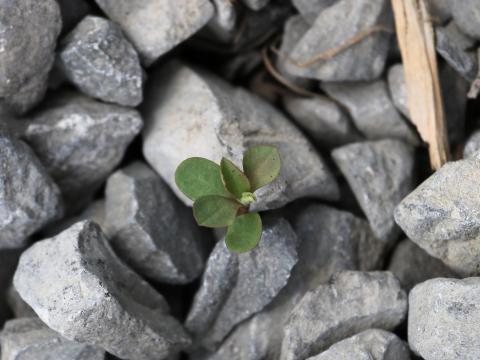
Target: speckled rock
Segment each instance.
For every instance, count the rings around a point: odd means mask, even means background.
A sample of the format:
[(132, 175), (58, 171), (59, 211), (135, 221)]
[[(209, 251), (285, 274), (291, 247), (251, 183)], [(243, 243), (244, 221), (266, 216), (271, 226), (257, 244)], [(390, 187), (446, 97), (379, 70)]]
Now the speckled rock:
[(59, 57), (59, 63), (65, 76), (82, 92), (92, 97), (108, 102), (116, 103), (120, 105), (133, 107), (139, 105), (143, 98), (143, 75), (139, 57), (135, 49), (122, 33), (118, 25), (101, 17), (87, 16), (63, 39)]
[(190, 210), (181, 203), (157, 174), (146, 165), (140, 162), (136, 162), (110, 175), (106, 188), (106, 206), (107, 224), (112, 246), (123, 259), (136, 270), (145, 276), (157, 281), (178, 284), (184, 284), (190, 282), (200, 275), (203, 269), (204, 256), (201, 237)]
[(339, 192), (336, 181), (324, 162), (305, 137), (276, 109), (261, 99), (240, 88), (234, 88), (220, 79), (199, 70), (194, 70), (179, 63), (170, 63), (162, 67), (161, 71), (152, 77), (152, 88), (148, 89), (144, 111), (146, 122), (144, 133), (143, 153), (148, 162), (162, 177), (185, 203), (190, 205), (191, 201), (180, 192), (174, 182), (174, 172), (180, 162), (191, 156), (200, 156), (219, 163), (223, 155), (240, 165), (245, 149), (260, 144), (276, 145), (282, 157), (282, 168), (279, 177), (272, 183), (256, 192), (258, 200), (255, 204), (256, 209), (267, 209), (278, 208), (295, 199), (307, 196), (328, 199), (337, 199)]
[(14, 285), (21, 296), (47, 325), (68, 339), (104, 348), (109, 352), (123, 359), (156, 360), (164, 359), (190, 344), (190, 339), (180, 324), (174, 318), (167, 314), (168, 306), (162, 296), (118, 259), (109, 245), (99, 226), (92, 222), (84, 221), (76, 224), (55, 237), (38, 242), (22, 254), (14, 279)]
[(302, 16), (308, 23), (313, 24), (320, 13), (324, 10), (339, 0), (292, 0), (293, 4)]
[(111, 20), (119, 24), (127, 37), (137, 49), (145, 64), (149, 66), (162, 55), (188, 38), (210, 21), (214, 14), (214, 8), (210, 1), (206, 0), (94, 0)]
[(450, 5), (454, 20), (457, 25), (468, 35), (480, 40), (480, 3), (475, 0), (466, 0), (458, 1), (452, 0), (454, 1), (450, 1)]
[(38, 316), (33, 310), (21, 297), (16, 290), (13, 285), (10, 285), (7, 291), (6, 298), (8, 304), (13, 313), (16, 318), (23, 318), (25, 317), (30, 318)]

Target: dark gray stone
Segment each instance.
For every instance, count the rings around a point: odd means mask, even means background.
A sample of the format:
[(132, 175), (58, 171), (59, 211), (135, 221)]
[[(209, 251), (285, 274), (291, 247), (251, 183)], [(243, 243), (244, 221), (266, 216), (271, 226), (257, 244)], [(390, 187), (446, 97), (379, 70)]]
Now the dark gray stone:
[(451, 0), (450, 5), (451, 9), (455, 23), (468, 35), (480, 40), (480, 2), (473, 0), (464, 0), (460, 1), (456, 0)]
[(320, 13), (324, 10), (339, 0), (292, 0), (293, 4), (302, 16), (308, 23), (313, 24)]
[(429, 14), (432, 18), (434, 23), (438, 23), (442, 24), (452, 17), (451, 3), (457, 0), (425, 0), (425, 3), (429, 12)]
[(480, 130), (478, 130), (473, 133), (470, 136), (467, 140), (464, 147), (463, 152), (463, 157), (466, 158), (470, 158), (474, 157), (475, 154), (480, 151)]
[(59, 56), (59, 63), (65, 76), (82, 92), (92, 97), (108, 102), (116, 103), (125, 106), (138, 106), (143, 100), (143, 75), (139, 57), (134, 48), (124, 36), (118, 25), (108, 20), (94, 16), (87, 16), (63, 40)]

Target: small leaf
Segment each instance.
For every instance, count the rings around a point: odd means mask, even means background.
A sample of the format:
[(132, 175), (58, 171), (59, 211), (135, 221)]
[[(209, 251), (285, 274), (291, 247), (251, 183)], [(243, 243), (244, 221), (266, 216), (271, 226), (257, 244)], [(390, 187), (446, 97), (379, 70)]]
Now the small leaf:
[(237, 217), (232, 225), (228, 227), (226, 238), (226, 244), (229, 250), (233, 252), (240, 253), (248, 251), (256, 247), (261, 239), (262, 231), (262, 224), (260, 216), (258, 213), (249, 213)]
[(193, 157), (185, 160), (177, 167), (175, 174), (175, 181), (179, 189), (188, 197), (193, 200), (195, 200), (203, 196), (211, 195), (230, 196), (223, 184), (221, 176), (220, 166), (211, 161), (210, 160), (198, 157)]
[(269, 146), (258, 146), (250, 149), (245, 152), (243, 160), (243, 169), (250, 182), (252, 192), (274, 181), (280, 172), (281, 162), (279, 152), (275, 147)]
[(242, 193), (241, 197), (239, 200), (240, 203), (245, 206), (249, 206), (249, 205), (257, 200), (257, 199), (254, 193), (249, 192), (246, 192)]
[(234, 222), (238, 209), (243, 206), (233, 199), (216, 195), (208, 195), (197, 199), (193, 205), (193, 213), (198, 225), (202, 226), (215, 228), (218, 227), (225, 227), (232, 224)]
[(250, 184), (248, 179), (242, 171), (232, 162), (226, 158), (222, 158), (220, 165), (222, 177), (224, 183), (227, 190), (231, 193), (238, 199), (240, 199), (243, 193), (250, 191)]

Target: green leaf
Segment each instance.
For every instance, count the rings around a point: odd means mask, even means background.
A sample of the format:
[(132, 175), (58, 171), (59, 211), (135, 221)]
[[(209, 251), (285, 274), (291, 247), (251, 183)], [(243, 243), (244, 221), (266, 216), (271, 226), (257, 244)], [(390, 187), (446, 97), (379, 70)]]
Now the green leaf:
[(250, 149), (245, 152), (243, 160), (243, 169), (250, 182), (252, 192), (272, 182), (279, 175), (281, 164), (280, 155), (277, 149), (271, 146), (258, 146)]
[(246, 252), (256, 247), (261, 239), (262, 231), (262, 224), (260, 216), (258, 213), (249, 213), (237, 217), (232, 225), (228, 227), (226, 238), (226, 245), (230, 251), (238, 253)]
[(243, 192), (250, 192), (250, 184), (248, 179), (242, 171), (232, 162), (226, 158), (222, 158), (220, 165), (222, 177), (224, 183), (227, 190), (234, 195), (237, 199), (241, 199)]
[(233, 199), (216, 195), (208, 195), (197, 199), (193, 205), (193, 213), (198, 225), (202, 226), (215, 228), (218, 227), (225, 227), (230, 225), (234, 222), (238, 209), (243, 206)]
[(195, 200), (203, 196), (212, 195), (230, 196), (228, 192), (223, 184), (221, 176), (220, 166), (211, 161), (210, 160), (198, 157), (194, 157), (184, 160), (177, 168), (175, 174), (175, 181), (179, 189), (188, 197), (193, 200)]

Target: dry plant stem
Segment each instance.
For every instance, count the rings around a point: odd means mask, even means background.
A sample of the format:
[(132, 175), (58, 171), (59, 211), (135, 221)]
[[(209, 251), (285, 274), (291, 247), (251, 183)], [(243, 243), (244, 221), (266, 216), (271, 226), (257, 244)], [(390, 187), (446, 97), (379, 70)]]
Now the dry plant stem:
[(445, 118), (439, 80), (434, 40), (434, 34), (433, 29), (424, 0), (392, 0), (398, 40), (402, 56), (408, 96), (408, 106), (412, 121), (416, 126), (422, 138), (429, 146), (430, 163), (433, 169), (438, 169), (451, 158), (446, 133)]

